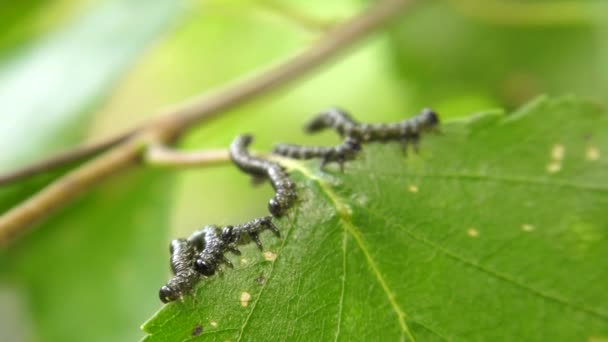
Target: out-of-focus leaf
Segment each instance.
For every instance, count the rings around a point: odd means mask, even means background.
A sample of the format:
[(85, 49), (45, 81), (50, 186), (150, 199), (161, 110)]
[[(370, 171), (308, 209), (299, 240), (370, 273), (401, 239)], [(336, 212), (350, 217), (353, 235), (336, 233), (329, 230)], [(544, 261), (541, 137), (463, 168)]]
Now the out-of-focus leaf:
[[(457, 7), (459, 3), (480, 3), (479, 11), (484, 11), (483, 1), (453, 1), (449, 2), (428, 2), (396, 25), (392, 36), (395, 66), (411, 93), (416, 104), (432, 104), (442, 109), (467, 113), (486, 106), (515, 107), (540, 94), (572, 94), (602, 98), (608, 90), (608, 84), (605, 72), (599, 72), (605, 68), (605, 57), (600, 53), (605, 40), (600, 27), (603, 22), (592, 18), (602, 18), (600, 14), (591, 16), (588, 21), (564, 25), (541, 25), (495, 22), (465, 16)], [(601, 9), (602, 1), (563, 1), (583, 11), (594, 2)], [(524, 10), (526, 1), (505, 0), (500, 2), (512, 2), (521, 4), (520, 9)], [(554, 1), (531, 1), (536, 4), (547, 3), (551, 5)], [(531, 6), (537, 9), (543, 6)], [(481, 17), (485, 13), (476, 13)], [(534, 13), (525, 13), (531, 17)]]
[(27, 306), (35, 322), (33, 334), (42, 341), (134, 341), (141, 335), (137, 328), (142, 321), (156, 305), (157, 290), (165, 280), (167, 261), (167, 230), (171, 199), (170, 193), (171, 181), (159, 171), (137, 170), (107, 183), (101, 188), (84, 197), (40, 227), (32, 234), (3, 254), (3, 283), (15, 288), (25, 288)]
[(90, 12), (55, 34), (45, 37), (18, 55), (14, 55), (0, 66), (0, 147), (11, 149), (11, 153), (3, 152), (0, 158), (0, 170), (4, 171), (16, 162), (22, 163), (81, 137), (83, 124), (87, 121), (84, 114), (89, 113), (92, 106), (108, 93), (109, 89), (158, 34), (163, 31), (178, 12), (179, 1), (157, 1), (153, 2), (114, 0), (92, 8)]
[[(38, 340), (83, 341), (133, 340), (138, 337), (137, 325), (154, 306), (150, 299), (162, 282), (166, 260), (166, 221), (169, 203), (167, 180), (156, 172), (141, 172), (89, 195), (68, 207), (56, 217), (36, 228), (34, 232), (0, 255), (1, 288), (14, 289), (7, 294), (20, 308), (32, 321), (24, 323), (28, 330), (27, 336)], [(142, 1), (112, 0), (93, 7), (90, 12), (58, 32), (47, 36), (0, 65), (0, 144), (3, 148), (0, 164), (1, 173), (58, 148), (80, 141), (87, 131), (93, 107), (105, 97), (118, 79), (160, 33), (164, 32), (180, 11), (180, 1)], [(3, 186), (0, 190), (0, 210), (4, 212), (66, 170), (62, 168), (38, 177)], [(0, 311), (0, 340), (14, 340), (23, 335), (4, 317), (13, 315), (13, 308)]]
[(61, 26), (65, 22), (85, 9), (94, 0), (82, 0), (78, 1), (66, 0), (45, 1), (41, 0), (22, 0), (17, 2), (12, 2), (6, 1), (0, 2), (0, 22), (2, 22), (2, 33), (0, 36), (0, 61), (26, 45), (33, 40), (38, 37)]
[(142, 328), (150, 334), (145, 341), (224, 340), (290, 340), (313, 341), (338, 340), (482, 340), (564, 341), (605, 339), (608, 335), (608, 272), (608, 220), (604, 212), (608, 204), (608, 172), (602, 153), (608, 150), (608, 116), (594, 105), (570, 98), (559, 100), (539, 100), (513, 114), (488, 113), (469, 120), (444, 124), (441, 136), (429, 136), (422, 140), (421, 153), (404, 158), (397, 144), (367, 145), (360, 159), (347, 165), (346, 172), (318, 170), (318, 162), (289, 162), (300, 189), (300, 202), (288, 218), (277, 220), (284, 237), (277, 239), (266, 233), (263, 238), (268, 254), (261, 255), (253, 246), (245, 246), (242, 258), (232, 258), (237, 268), (201, 282), (194, 295), (166, 305)]

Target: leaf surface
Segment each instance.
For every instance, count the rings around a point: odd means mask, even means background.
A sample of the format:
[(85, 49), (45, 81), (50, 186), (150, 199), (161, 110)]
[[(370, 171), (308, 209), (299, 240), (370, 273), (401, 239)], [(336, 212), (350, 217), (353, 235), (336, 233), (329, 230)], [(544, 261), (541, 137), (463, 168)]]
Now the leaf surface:
[(441, 135), (423, 138), (421, 153), (404, 158), (396, 144), (368, 144), (358, 160), (349, 164), (344, 175), (333, 169), (319, 171), (318, 162), (286, 162), (300, 186), (300, 203), (289, 217), (277, 221), (284, 237), (263, 236), (267, 253), (261, 254), (252, 246), (244, 246), (242, 258), (231, 257), (237, 268), (201, 282), (194, 295), (165, 306), (143, 326), (149, 341), (223, 340), (462, 340), (584, 340), (608, 337), (608, 295), (604, 289), (608, 281), (608, 220), (604, 212), (608, 204), (608, 173), (602, 152), (608, 150), (608, 117), (597, 106), (571, 98), (556, 100), (540, 99), (513, 114), (487, 113), (466, 120), (443, 123)]

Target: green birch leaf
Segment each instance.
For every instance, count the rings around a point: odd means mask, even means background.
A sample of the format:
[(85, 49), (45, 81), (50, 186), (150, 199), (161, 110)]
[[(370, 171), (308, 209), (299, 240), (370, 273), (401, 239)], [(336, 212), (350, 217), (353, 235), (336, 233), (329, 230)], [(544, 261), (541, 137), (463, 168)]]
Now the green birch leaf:
[(404, 158), (397, 144), (368, 144), (359, 160), (348, 164), (344, 175), (334, 168), (321, 172), (317, 162), (287, 162), (300, 186), (300, 202), (291, 215), (277, 222), (283, 234), (281, 240), (264, 233), (265, 253), (261, 254), (252, 246), (244, 246), (242, 257), (231, 257), (237, 268), (201, 282), (193, 295), (165, 306), (143, 326), (149, 341), (254, 341), (265, 340), (316, 341), (336, 340), (387, 341), (407, 340), (506, 341), (583, 341), (608, 339), (608, 216), (608, 171), (604, 155), (608, 149), (608, 116), (595, 105), (570, 98), (555, 100), (540, 99), (513, 114), (484, 113), (462, 121), (444, 123), (441, 135), (423, 138), (420, 154)]

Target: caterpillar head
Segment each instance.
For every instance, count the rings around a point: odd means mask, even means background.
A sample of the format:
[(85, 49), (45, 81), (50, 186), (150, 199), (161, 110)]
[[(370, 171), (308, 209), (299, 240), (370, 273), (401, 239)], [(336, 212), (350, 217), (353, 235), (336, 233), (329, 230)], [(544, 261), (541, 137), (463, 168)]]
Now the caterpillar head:
[(350, 148), (351, 151), (359, 151), (362, 149), (361, 142), (357, 139), (351, 137), (347, 137), (345, 141), (346, 145)]
[(269, 201), (268, 205), (268, 209), (272, 216), (276, 217), (280, 217), (283, 213), (283, 209), (281, 203), (275, 198), (271, 198)]
[(234, 226), (230, 225), (223, 227), (221, 234), (221, 239), (224, 241), (229, 241), (232, 243), (238, 241), (240, 237), (240, 234), (236, 231), (234, 230)]
[(195, 264), (194, 267), (197, 272), (205, 276), (210, 276), (214, 275), (216, 268), (216, 264), (212, 262), (205, 260), (201, 259), (197, 259)]
[(166, 285), (160, 288), (159, 295), (160, 300), (164, 303), (166, 303), (177, 300), (179, 297), (180, 299), (180, 293), (177, 291)]
[(438, 114), (434, 111), (431, 109), (427, 108), (423, 110), (422, 117), (422, 125), (428, 130), (432, 129), (439, 125), (440, 123), (440, 119)]

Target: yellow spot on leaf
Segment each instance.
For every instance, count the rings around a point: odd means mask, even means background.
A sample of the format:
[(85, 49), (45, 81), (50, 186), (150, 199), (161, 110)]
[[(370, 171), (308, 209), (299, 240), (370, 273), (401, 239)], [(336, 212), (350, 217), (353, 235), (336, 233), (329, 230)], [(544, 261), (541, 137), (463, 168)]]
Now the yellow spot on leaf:
[(214, 328), (217, 328), (218, 324), (216, 321), (210, 321), (210, 326)]
[(248, 259), (243, 257), (243, 258), (240, 259), (240, 263), (243, 265), (246, 265), (249, 261)]
[(240, 300), (241, 306), (246, 307), (248, 306), (249, 302), (251, 299), (251, 294), (245, 291), (241, 293)]
[(551, 156), (554, 161), (560, 161), (564, 158), (565, 152), (565, 148), (564, 146), (560, 144), (555, 144), (557, 145), (554, 145), (551, 151)]
[(570, 233), (568, 243), (572, 253), (569, 255), (580, 257), (585, 257), (590, 249), (600, 241), (602, 240), (603, 234), (601, 227), (593, 224), (587, 221), (582, 218), (578, 218), (570, 224)]
[(555, 161), (550, 163), (549, 163), (546, 168), (548, 173), (556, 173), (560, 171), (561, 169), (561, 164), (559, 161)]
[(278, 255), (270, 251), (267, 251), (263, 253), (265, 260), (269, 261), (273, 261), (276, 260), (277, 256)]
[(522, 231), (526, 232), (530, 232), (534, 230), (536, 228), (533, 225), (529, 224), (523, 224), (521, 227)]
[(585, 155), (587, 160), (592, 161), (594, 161), (599, 160), (600, 156), (600, 152), (598, 148), (594, 146), (590, 146), (588, 147), (587, 147)]
[(474, 237), (475, 238), (479, 236), (479, 232), (474, 228), (469, 228), (467, 232), (467, 233), (470, 237)]
[(417, 186), (415, 185), (409, 185), (408, 190), (409, 192), (413, 193), (417, 193), (419, 190)]

